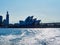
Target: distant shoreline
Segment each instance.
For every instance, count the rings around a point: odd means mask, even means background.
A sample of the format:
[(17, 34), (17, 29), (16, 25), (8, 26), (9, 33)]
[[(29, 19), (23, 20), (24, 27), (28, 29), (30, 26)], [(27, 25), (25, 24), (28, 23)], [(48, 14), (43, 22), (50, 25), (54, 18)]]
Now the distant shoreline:
[(7, 25), (3, 26), (5, 25), (0, 26), (0, 28), (60, 28), (60, 23), (39, 23), (41, 24), (33, 25), (34, 24), (30, 25), (12, 25), (10, 24), (6, 26)]

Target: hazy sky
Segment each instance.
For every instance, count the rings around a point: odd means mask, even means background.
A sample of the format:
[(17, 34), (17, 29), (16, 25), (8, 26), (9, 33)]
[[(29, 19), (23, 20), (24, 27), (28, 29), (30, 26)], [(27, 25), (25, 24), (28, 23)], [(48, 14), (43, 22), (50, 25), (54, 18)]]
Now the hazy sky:
[(15, 23), (19, 21), (20, 20), (24, 20), (27, 16), (31, 16), (32, 15), (38, 19), (40, 20), (41, 18), (42, 22), (60, 22), (60, 0), (0, 0), (0, 15), (2, 15), (4, 19), (6, 16), (6, 11), (9, 11), (10, 17), (10, 23)]

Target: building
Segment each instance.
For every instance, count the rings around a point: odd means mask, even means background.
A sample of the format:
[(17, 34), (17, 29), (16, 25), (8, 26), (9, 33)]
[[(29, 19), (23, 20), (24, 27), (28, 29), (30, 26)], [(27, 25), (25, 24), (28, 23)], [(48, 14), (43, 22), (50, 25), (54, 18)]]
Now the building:
[(2, 25), (2, 16), (0, 16), (0, 25)]
[(26, 21), (20, 21), (19, 24), (22, 25), (29, 25), (27, 26), (32, 25), (36, 25), (40, 24), (41, 20), (37, 20), (36, 18), (33, 18), (33, 16), (29, 16), (24, 20)]
[(25, 21), (19, 21), (19, 25), (25, 25)]
[(3, 20), (3, 24), (5, 27), (6, 23), (6, 19)]
[(6, 25), (9, 25), (9, 14), (7, 10), (6, 19)]
[(9, 24), (9, 15), (7, 10), (6, 19), (3, 20), (3, 25), (7, 27)]

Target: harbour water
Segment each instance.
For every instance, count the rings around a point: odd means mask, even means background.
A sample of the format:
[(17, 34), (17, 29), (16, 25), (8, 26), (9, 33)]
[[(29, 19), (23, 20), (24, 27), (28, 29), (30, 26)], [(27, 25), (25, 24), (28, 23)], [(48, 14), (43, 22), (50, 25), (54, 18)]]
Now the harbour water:
[(0, 28), (0, 45), (60, 45), (60, 28)]

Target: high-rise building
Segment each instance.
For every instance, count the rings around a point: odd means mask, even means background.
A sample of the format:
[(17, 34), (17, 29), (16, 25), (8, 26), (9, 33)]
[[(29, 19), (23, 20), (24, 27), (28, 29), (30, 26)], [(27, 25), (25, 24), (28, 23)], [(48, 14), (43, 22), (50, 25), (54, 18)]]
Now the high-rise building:
[(0, 26), (2, 23), (2, 16), (0, 16)]
[(6, 19), (6, 25), (10, 24), (9, 23), (9, 14), (7, 10)]

